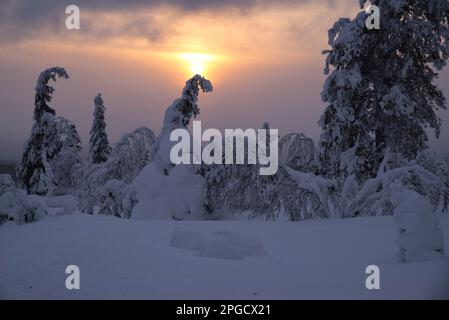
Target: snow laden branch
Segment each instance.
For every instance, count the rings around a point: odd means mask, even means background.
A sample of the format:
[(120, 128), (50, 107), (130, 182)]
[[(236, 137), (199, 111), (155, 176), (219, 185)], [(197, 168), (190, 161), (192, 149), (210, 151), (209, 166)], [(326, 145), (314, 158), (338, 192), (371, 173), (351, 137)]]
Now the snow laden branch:
[(36, 121), (40, 121), (43, 115), (47, 113), (55, 114), (55, 110), (46, 104), (52, 101), (52, 95), (54, 92), (54, 88), (47, 83), (51, 80), (56, 81), (57, 77), (65, 79), (69, 79), (69, 76), (64, 68), (60, 67), (54, 67), (44, 70), (39, 76), (35, 89), (36, 92), (35, 97), (35, 104), (34, 117)]
[(183, 89), (181, 98), (176, 99), (166, 110), (165, 113), (161, 132), (158, 138), (158, 143), (155, 148), (157, 158), (162, 161), (162, 165), (165, 171), (172, 166), (170, 158), (170, 151), (174, 143), (170, 141), (170, 135), (174, 129), (186, 129), (192, 118), (194, 118), (201, 112), (197, 103), (200, 91), (205, 92), (209, 92), (213, 91), (213, 87), (210, 81), (199, 75), (196, 75), (187, 81), (185, 86)]
[(197, 103), (200, 90), (203, 92), (209, 92), (213, 91), (213, 87), (210, 81), (199, 75), (196, 75), (187, 81), (185, 86), (183, 89), (181, 98), (177, 99), (166, 109), (163, 125), (162, 134), (170, 133), (173, 129), (183, 128), (187, 127), (193, 117), (194, 119), (201, 112)]
[(366, 182), (353, 201), (349, 208), (351, 215), (392, 215), (394, 211), (393, 199), (394, 193), (392, 189), (392, 185), (399, 184), (408, 189), (414, 191), (427, 199), (433, 206), (433, 212), (443, 203), (446, 203), (449, 196), (449, 191), (446, 185), (442, 182), (441, 178), (417, 164), (412, 164), (390, 170)]

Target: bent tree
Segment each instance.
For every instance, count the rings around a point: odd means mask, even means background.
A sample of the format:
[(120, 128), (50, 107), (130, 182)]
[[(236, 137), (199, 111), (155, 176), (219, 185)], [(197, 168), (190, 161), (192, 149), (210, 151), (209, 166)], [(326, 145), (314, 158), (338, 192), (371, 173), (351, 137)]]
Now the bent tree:
[(51, 163), (60, 154), (65, 153), (69, 151), (77, 153), (81, 149), (79, 136), (74, 125), (67, 120), (63, 118), (56, 116), (55, 110), (48, 105), (52, 100), (52, 95), (54, 92), (54, 88), (48, 84), (50, 80), (56, 81), (56, 77), (67, 79), (69, 77), (64, 68), (58, 67), (53, 67), (43, 71), (40, 75), (37, 82), (36, 87), (34, 115), (34, 120), (30, 137), (25, 146), (21, 162), (17, 168), (17, 175), (22, 183), (22, 187), (26, 189), (28, 193), (44, 195), (54, 190), (56, 184), (59, 179), (54, 173)]

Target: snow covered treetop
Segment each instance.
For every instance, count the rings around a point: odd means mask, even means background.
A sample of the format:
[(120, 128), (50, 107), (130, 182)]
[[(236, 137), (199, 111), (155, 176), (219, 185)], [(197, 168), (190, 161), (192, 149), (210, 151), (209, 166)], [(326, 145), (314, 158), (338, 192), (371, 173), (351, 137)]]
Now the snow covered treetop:
[(202, 92), (209, 92), (213, 91), (213, 87), (211, 82), (198, 74), (193, 77), (187, 81), (182, 93), (182, 99), (178, 105), (179, 111), (181, 111), (184, 117), (185, 125), (189, 123), (192, 116), (195, 117), (199, 114), (199, 108), (197, 104), (199, 91), (202, 90)]
[(199, 75), (196, 75), (188, 80), (182, 92), (182, 97), (177, 99), (166, 109), (161, 133), (169, 135), (174, 129), (187, 127), (191, 119), (199, 114), (199, 108), (197, 104), (199, 92), (209, 92), (213, 91), (213, 87), (210, 81)]
[(35, 120), (40, 120), (44, 113), (48, 112), (49, 113), (55, 114), (55, 110), (48, 106), (46, 102), (51, 102), (52, 98), (52, 93), (54, 92), (54, 88), (47, 83), (51, 80), (56, 81), (56, 76), (60, 77), (58, 78), (68, 79), (69, 77), (64, 68), (60, 67), (51, 67), (41, 72), (35, 87), (36, 92), (35, 101), (35, 109), (34, 114)]
[(102, 97), (102, 94), (100, 93), (98, 93), (95, 98), (94, 103), (95, 103), (95, 107), (102, 107), (104, 109), (103, 103), (104, 104)]

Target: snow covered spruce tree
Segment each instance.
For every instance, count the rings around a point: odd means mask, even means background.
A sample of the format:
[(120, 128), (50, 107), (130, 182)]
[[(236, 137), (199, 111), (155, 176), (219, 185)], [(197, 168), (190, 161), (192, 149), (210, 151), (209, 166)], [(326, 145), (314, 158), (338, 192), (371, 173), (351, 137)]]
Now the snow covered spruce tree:
[[(193, 219), (200, 219), (203, 215), (202, 201), (203, 199), (204, 179), (197, 172), (199, 168), (195, 165), (180, 164), (175, 166), (170, 159), (170, 151), (177, 142), (170, 141), (170, 134), (177, 129), (187, 129), (191, 119), (199, 115), (198, 98), (200, 91), (209, 92), (213, 90), (211, 82), (200, 75), (196, 75), (186, 82), (181, 98), (177, 99), (166, 109), (161, 131), (154, 146), (150, 163), (143, 168), (131, 185), (137, 192), (136, 196), (138, 201), (132, 211), (132, 216), (139, 218), (148, 216), (169, 217), (176, 220)], [(183, 149), (186, 152), (191, 158), (193, 153)], [(173, 197), (174, 193), (178, 196)]]
[(36, 87), (34, 118), (31, 135), (25, 146), (21, 162), (17, 168), (17, 175), (21, 182), (23, 187), (30, 193), (42, 195), (51, 194), (62, 194), (66, 192), (68, 188), (73, 187), (73, 183), (77, 180), (74, 176), (78, 173), (78, 166), (82, 163), (78, 153), (81, 148), (80, 138), (74, 125), (64, 118), (56, 116), (55, 110), (47, 104), (51, 102), (54, 88), (47, 83), (51, 80), (56, 81), (56, 77), (67, 79), (68, 75), (64, 69), (59, 67), (54, 67), (44, 70), (39, 76)]
[(176, 99), (166, 110), (165, 113), (161, 132), (159, 136), (155, 151), (156, 160), (159, 161), (162, 166), (164, 171), (167, 172), (173, 166), (170, 159), (170, 152), (171, 148), (175, 143), (170, 141), (170, 135), (173, 130), (182, 128), (186, 130), (192, 118), (195, 118), (199, 115), (200, 111), (198, 104), (198, 97), (200, 90), (203, 92), (210, 92), (214, 90), (211, 82), (205, 78), (199, 75), (196, 75), (187, 81), (185, 86), (183, 89), (181, 98)]
[[(345, 177), (355, 174), (359, 182), (375, 176), (385, 156), (386, 150), (395, 153), (408, 160), (414, 159), (420, 151), (426, 148), (427, 136), (425, 128), (432, 128), (438, 137), (441, 123), (436, 113), (438, 109), (446, 109), (445, 100), (441, 91), (434, 82), (437, 77), (435, 70), (441, 70), (446, 64), (449, 54), (449, 29), (447, 20), (449, 16), (449, 2), (445, 0), (429, 0), (425, 1), (407, 0), (372, 0), (371, 3), (380, 7), (380, 30), (368, 30), (365, 26), (368, 14), (363, 11), (359, 13), (355, 19), (340, 19), (329, 31), (329, 44), (332, 49), (322, 52), (327, 55), (325, 73), (329, 75), (325, 83), (322, 98), (328, 105), (320, 121), (322, 133), (319, 145), (319, 157), (321, 161), (322, 173), (332, 177)], [(360, 0), (361, 7), (365, 6), (366, 0)]]
[(91, 163), (96, 164), (102, 163), (106, 162), (111, 151), (106, 130), (106, 125), (104, 113), (105, 113), (104, 103), (100, 92), (95, 98), (94, 103), (94, 118), (92, 127), (90, 133), (89, 159)]

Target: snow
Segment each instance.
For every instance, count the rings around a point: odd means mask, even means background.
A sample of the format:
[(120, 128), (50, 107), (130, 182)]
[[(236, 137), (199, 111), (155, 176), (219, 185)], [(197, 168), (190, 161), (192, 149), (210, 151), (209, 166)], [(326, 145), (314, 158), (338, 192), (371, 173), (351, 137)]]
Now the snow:
[(201, 249), (200, 255), (204, 257), (208, 257), (224, 259), (241, 260), (247, 257), (256, 256), (262, 256), (266, 255), (264, 248), (258, 239), (252, 238), (236, 232), (228, 231), (217, 231), (212, 234), (204, 244)]
[[(395, 258), (397, 233), (393, 217), (365, 217), (350, 219), (327, 219), (306, 221), (301, 223), (281, 222), (272, 223), (253, 221), (143, 221), (120, 219), (110, 216), (75, 214), (49, 217), (37, 222), (18, 226), (10, 222), (0, 226), (0, 298), (86, 299), (95, 298), (108, 299), (294, 299), (310, 298), (339, 299), (349, 298), (368, 299), (418, 299), (449, 298), (449, 262), (447, 258), (430, 262), (398, 263)], [(198, 251), (175, 248), (172, 241), (175, 236), (181, 241), (202, 242), (198, 234), (204, 234), (209, 251), (224, 253), (220, 246), (232, 254), (249, 243), (254, 249), (258, 240), (268, 256), (252, 256), (237, 260), (201, 256)], [(65, 287), (65, 267), (73, 263), (80, 267), (81, 289), (68, 291)], [(366, 267), (373, 264), (380, 267), (380, 290), (365, 289)], [(447, 247), (449, 240), (449, 215), (440, 215), (440, 220)], [(240, 245), (225, 247), (237, 239)], [(233, 230), (226, 234), (222, 230)], [(234, 234), (244, 235), (241, 239)]]
[(404, 262), (417, 261), (422, 261), (443, 258), (444, 246), (443, 234), (439, 228), (438, 221), (438, 217), (434, 212), (434, 208), (430, 202), (423, 196), (411, 190), (405, 189), (401, 186), (393, 185), (392, 187), (401, 190), (394, 192), (393, 201), (397, 206), (394, 212), (395, 220), (399, 233), (398, 243), (400, 248), (399, 255), (399, 259)]
[(76, 198), (72, 196), (68, 195), (64, 196), (59, 196), (47, 197), (46, 201), (46, 205), (51, 208), (61, 208), (63, 209), (65, 213), (71, 213), (75, 212), (78, 208), (78, 202)]
[(185, 230), (185, 228), (175, 228), (172, 235), (170, 242), (170, 246), (181, 249), (190, 250), (200, 250), (203, 246), (206, 240), (205, 236), (202, 232), (191, 230)]
[(133, 183), (132, 186), (137, 192), (137, 197), (138, 201), (131, 214), (131, 218), (136, 219), (154, 219), (201, 220), (204, 216), (203, 208), (205, 181), (200, 175), (194, 174), (192, 166), (186, 165), (180, 165), (175, 167), (171, 170), (169, 175), (162, 175), (156, 160), (145, 167)]

